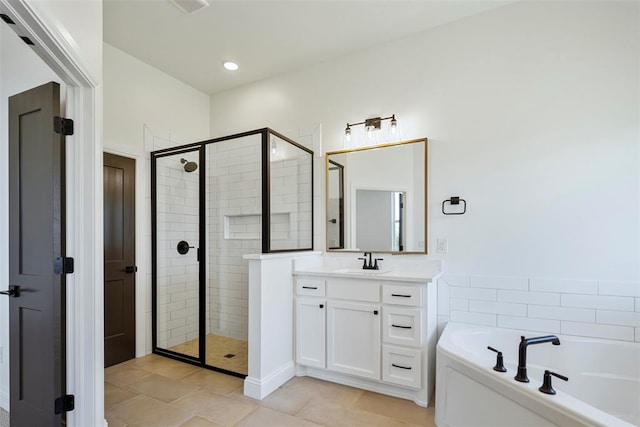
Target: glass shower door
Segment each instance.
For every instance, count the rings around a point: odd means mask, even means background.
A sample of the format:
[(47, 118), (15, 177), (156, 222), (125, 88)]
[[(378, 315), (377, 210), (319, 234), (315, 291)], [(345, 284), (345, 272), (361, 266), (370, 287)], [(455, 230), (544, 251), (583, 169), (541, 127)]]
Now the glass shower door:
[(199, 249), (201, 240), (200, 231), (200, 147), (176, 152), (157, 154), (153, 157), (152, 166), (154, 170), (153, 199), (155, 207), (153, 248), (155, 255), (153, 259), (154, 277), (156, 281), (154, 288), (155, 319), (154, 326), (154, 348), (195, 360), (200, 360), (200, 262)]
[(261, 172), (262, 150), (262, 134), (253, 134), (216, 142), (206, 146), (206, 189), (205, 193), (207, 238), (207, 272), (206, 291), (207, 299), (206, 322), (206, 365), (245, 376), (248, 372), (248, 262), (242, 258), (244, 254), (262, 252), (262, 176)]

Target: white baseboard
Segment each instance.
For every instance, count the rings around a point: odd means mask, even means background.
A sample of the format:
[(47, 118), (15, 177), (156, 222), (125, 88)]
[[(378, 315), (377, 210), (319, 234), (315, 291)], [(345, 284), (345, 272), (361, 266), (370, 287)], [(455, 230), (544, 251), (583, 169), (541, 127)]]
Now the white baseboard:
[(0, 407), (1, 407), (7, 411), (10, 411), (10, 404), (9, 391), (3, 387), (4, 388), (0, 388)]
[(261, 379), (249, 377), (246, 377), (244, 383), (244, 395), (256, 399), (261, 400), (267, 396), (289, 380), (295, 376), (295, 367), (293, 362), (289, 362), (278, 369), (265, 378)]
[(422, 407), (427, 407), (429, 403), (424, 389), (418, 389), (414, 390), (378, 381), (355, 377), (322, 369), (307, 367), (305, 373), (303, 369), (298, 371), (299, 376), (308, 376), (345, 385), (396, 397), (410, 400)]

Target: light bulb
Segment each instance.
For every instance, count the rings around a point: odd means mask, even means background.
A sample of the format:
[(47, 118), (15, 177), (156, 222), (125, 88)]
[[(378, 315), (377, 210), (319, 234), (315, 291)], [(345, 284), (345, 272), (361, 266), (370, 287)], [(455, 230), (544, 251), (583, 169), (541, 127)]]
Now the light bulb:
[(346, 142), (350, 142), (351, 140), (351, 129), (348, 123), (347, 126), (345, 130), (345, 140)]
[(271, 153), (274, 157), (276, 155), (277, 151), (277, 145), (276, 141), (272, 141), (271, 144)]
[(373, 126), (367, 126), (366, 129), (366, 133), (369, 140), (373, 139), (375, 135), (375, 127)]
[(392, 116), (390, 124), (390, 133), (395, 136), (397, 133), (397, 122), (395, 118), (395, 115), (392, 115)]

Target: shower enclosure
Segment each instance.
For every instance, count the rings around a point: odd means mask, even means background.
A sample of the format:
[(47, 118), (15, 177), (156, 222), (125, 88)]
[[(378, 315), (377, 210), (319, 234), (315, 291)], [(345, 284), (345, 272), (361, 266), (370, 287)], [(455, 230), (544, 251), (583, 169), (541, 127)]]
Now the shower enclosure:
[(244, 377), (247, 373), (248, 347), (248, 269), (244, 254), (310, 250), (313, 246), (313, 151), (270, 129), (266, 128), (151, 153), (152, 190), (152, 317), (153, 352), (197, 365)]

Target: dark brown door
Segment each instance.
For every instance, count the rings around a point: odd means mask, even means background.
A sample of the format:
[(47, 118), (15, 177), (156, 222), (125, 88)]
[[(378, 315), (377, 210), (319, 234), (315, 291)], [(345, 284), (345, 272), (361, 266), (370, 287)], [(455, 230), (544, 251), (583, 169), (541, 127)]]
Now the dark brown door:
[(17, 426), (61, 426), (62, 414), (56, 414), (54, 401), (64, 395), (65, 365), (64, 339), (65, 325), (65, 275), (55, 273), (55, 261), (64, 255), (65, 218), (64, 213), (64, 138), (53, 130), (54, 117), (60, 114), (60, 85), (52, 82), (9, 98), (9, 258), (10, 380), (10, 424)]
[(135, 278), (136, 274), (135, 255), (135, 160), (105, 153), (104, 158), (104, 275), (104, 327), (105, 367), (135, 358)]

